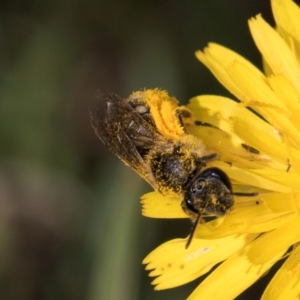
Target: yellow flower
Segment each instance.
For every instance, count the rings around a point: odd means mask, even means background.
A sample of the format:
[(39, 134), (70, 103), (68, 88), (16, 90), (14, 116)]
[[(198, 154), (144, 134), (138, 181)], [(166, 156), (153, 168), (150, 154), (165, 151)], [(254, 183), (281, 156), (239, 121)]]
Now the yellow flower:
[[(197, 120), (213, 126), (189, 126), (189, 131), (204, 141), (208, 147), (220, 153), (221, 160), (210, 163), (224, 170), (233, 182), (235, 192), (244, 192), (259, 191), (258, 195), (251, 197), (235, 197), (235, 209), (227, 215), (198, 226), (193, 240), (189, 248), (185, 249), (186, 239), (178, 239), (167, 242), (156, 249), (145, 258), (146, 269), (151, 270), (150, 276), (158, 277), (152, 282), (157, 290), (175, 287), (190, 281), (208, 272), (214, 265), (221, 263), (196, 289), (188, 299), (233, 299), (256, 281), (280, 259), (287, 257), (286, 261), (277, 272), (265, 290), (262, 299), (297, 299), (300, 295), (300, 199), (300, 22), (300, 8), (290, 0), (271, 0), (273, 13), (277, 24), (275, 29), (266, 23), (260, 15), (249, 20), (249, 27), (255, 43), (262, 55), (264, 64), (264, 73), (244, 58), (231, 50), (216, 44), (211, 44), (203, 51), (197, 51), (196, 56), (240, 102), (223, 97), (207, 95), (198, 96), (191, 99), (189, 106)], [(142, 200), (144, 216), (168, 218), (186, 218), (179, 204), (154, 192), (144, 196)]]

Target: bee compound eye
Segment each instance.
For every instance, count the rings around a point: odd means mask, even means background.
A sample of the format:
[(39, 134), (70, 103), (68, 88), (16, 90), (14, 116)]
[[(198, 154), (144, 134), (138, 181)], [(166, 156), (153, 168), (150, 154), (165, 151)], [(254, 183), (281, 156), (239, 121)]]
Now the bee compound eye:
[(232, 186), (229, 178), (225, 172), (220, 169), (216, 168), (210, 168), (203, 171), (201, 175), (202, 179), (211, 180), (216, 180), (220, 183), (224, 185), (231, 193), (232, 191)]

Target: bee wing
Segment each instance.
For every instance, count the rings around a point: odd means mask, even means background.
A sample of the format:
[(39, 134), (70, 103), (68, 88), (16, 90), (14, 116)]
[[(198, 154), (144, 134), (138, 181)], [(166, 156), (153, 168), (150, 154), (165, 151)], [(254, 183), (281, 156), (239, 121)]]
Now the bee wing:
[(104, 144), (124, 162), (131, 167), (155, 188), (157, 187), (149, 164), (146, 160), (146, 156), (149, 151), (156, 143), (158, 141), (162, 139), (161, 135), (157, 133), (154, 127), (150, 124), (135, 110), (131, 106), (128, 102), (117, 95), (113, 93), (104, 91), (105, 92), (98, 92), (95, 102), (90, 107), (91, 123), (97, 135)]

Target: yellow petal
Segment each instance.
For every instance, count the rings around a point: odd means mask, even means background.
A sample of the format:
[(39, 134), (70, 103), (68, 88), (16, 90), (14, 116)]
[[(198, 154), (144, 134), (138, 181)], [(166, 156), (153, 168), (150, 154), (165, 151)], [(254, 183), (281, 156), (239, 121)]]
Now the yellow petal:
[(259, 188), (266, 189), (273, 191), (276, 191), (284, 193), (290, 193), (291, 189), (282, 184), (278, 183), (272, 181), (257, 175), (251, 170), (240, 169), (220, 161), (214, 161), (213, 164), (214, 166), (219, 168), (223, 170), (230, 178), (238, 182), (240, 182), (246, 185), (255, 186)]
[(243, 208), (238, 208), (230, 214), (225, 217), (214, 220), (205, 224), (199, 224), (196, 229), (195, 236), (199, 238), (210, 238), (208, 239), (218, 238), (226, 236), (233, 234), (244, 233), (257, 233), (266, 232), (277, 228), (285, 224), (294, 218), (294, 213), (290, 212), (274, 212), (264, 205), (258, 205), (242, 209)]
[(262, 300), (273, 299), (283, 300), (290, 299), (295, 299), (300, 293), (300, 247), (297, 247), (291, 254), (272, 279), (265, 291), (262, 297)]
[(274, 74), (271, 68), (267, 63), (265, 60), (266, 59), (262, 59), (264, 74), (267, 76), (275, 75)]
[(146, 194), (141, 197), (142, 210), (142, 214), (147, 217), (156, 218), (189, 218), (184, 212), (181, 207), (181, 199), (177, 198), (169, 198), (164, 196), (158, 192), (154, 191)]
[[(246, 143), (236, 135), (228, 133), (216, 128), (208, 126), (189, 126), (187, 129), (189, 133), (194, 135), (203, 141), (208, 148), (214, 150), (219, 154), (220, 158), (224, 161), (230, 162), (230, 164), (240, 168), (260, 168), (267, 167), (277, 169), (287, 169), (287, 164), (283, 164), (273, 160), (265, 155), (262, 155), (250, 152), (245, 147)], [(207, 163), (208, 166), (214, 166), (215, 161), (211, 161), (213, 162)]]
[(282, 184), (288, 187), (290, 187), (294, 189), (298, 189), (299, 188), (300, 176), (299, 174), (293, 171), (287, 172), (285, 171), (273, 170), (267, 169), (269, 170), (251, 170), (251, 172), (269, 180)]
[(217, 127), (227, 132), (233, 132), (233, 128), (232, 124), (235, 118), (237, 117), (241, 118), (250, 125), (252, 131), (253, 126), (263, 132), (278, 141), (280, 138), (276, 133), (271, 125), (266, 122), (238, 103), (228, 98), (219, 96), (209, 95), (204, 95), (192, 98), (188, 106), (193, 112), (195, 119), (200, 121), (204, 123), (208, 123)]
[(298, 61), (285, 42), (273, 28), (267, 23), (263, 19), (259, 14), (256, 18), (252, 18), (249, 22), (249, 25), (252, 36), (258, 48), (266, 61), (272, 69), (275, 74), (283, 74), (291, 83), (296, 89), (300, 94), (300, 69)]
[(262, 81), (265, 77), (264, 74), (258, 69), (250, 62), (235, 52), (223, 46), (214, 43), (210, 43), (207, 48), (204, 49), (204, 52), (198, 51), (196, 52), (196, 56), (200, 62), (202, 62), (214, 75), (220, 82), (223, 86), (239, 99), (246, 97), (245, 101), (250, 99), (243, 92), (239, 87), (228, 75), (227, 70), (228, 66), (235, 62), (239, 62), (249, 68), (253, 72), (262, 78)]
[[(219, 152), (226, 157), (226, 152), (232, 147), (239, 151), (241, 150), (241, 143), (243, 142), (255, 148), (261, 152), (276, 158), (285, 164), (285, 169), (287, 168), (288, 156), (287, 150), (281, 142), (281, 138), (277, 131), (269, 124), (247, 109), (239, 104), (225, 97), (213, 96), (206, 95), (192, 98), (188, 107), (193, 111), (195, 119), (204, 123), (208, 123), (225, 131), (227, 134), (216, 133), (213, 128), (204, 129), (198, 126), (190, 129), (192, 133), (201, 138), (211, 148)], [(205, 130), (208, 131), (207, 136), (204, 136)], [(275, 147), (268, 147), (271, 143)]]
[(299, 102), (300, 95), (290, 83), (283, 75), (275, 75), (268, 78), (268, 81), (272, 89), (277, 96), (281, 100), (282, 104), (284, 104), (291, 114), (293, 125), (297, 128), (298, 132), (300, 130), (299, 113), (300, 113)]
[[(270, 260), (269, 258), (286, 249), (290, 246), (300, 241), (300, 230), (299, 232), (300, 225), (300, 219), (298, 215), (297, 215), (285, 224), (271, 232), (264, 234), (255, 245), (249, 250), (248, 255), (253, 262), (257, 264), (262, 264)], [(268, 251), (265, 249), (268, 248)]]
[[(234, 255), (225, 261), (204, 280), (194, 291), (187, 300), (210, 299), (234, 299), (242, 292), (256, 281), (283, 255), (285, 251), (283, 251), (275, 256), (267, 256), (269, 258), (265, 264), (259, 265), (253, 265), (252, 261), (248, 259), (247, 252), (255, 242), (255, 241), (244, 249)], [(265, 249), (267, 253), (269, 249)]]
[(153, 251), (144, 259), (143, 264), (148, 264), (146, 268), (148, 270), (154, 269), (150, 274), (150, 276), (160, 276), (151, 283), (157, 286), (154, 288), (157, 290), (165, 289), (184, 284), (206, 273), (216, 264), (226, 259), (250, 243), (257, 235), (253, 234), (247, 234), (245, 235), (236, 235), (214, 240), (209, 240), (193, 239), (191, 244), (188, 249), (185, 249), (187, 239), (176, 239), (163, 244)]
[[(232, 79), (242, 90), (246, 96), (241, 99), (243, 102), (245, 98), (245, 100), (247, 107), (253, 103), (253, 108), (255, 108), (256, 102), (261, 102), (265, 106), (263, 110), (271, 108), (275, 109), (279, 112), (285, 112), (284, 107), (279, 98), (277, 98), (273, 91), (270, 88), (265, 79), (253, 72), (251, 68), (242, 64), (239, 62), (234, 62), (227, 68), (229, 74)], [(252, 100), (247, 100), (248, 97)], [(256, 106), (261, 110), (259, 106)]]
[(287, 44), (290, 44), (291, 37), (294, 41), (294, 42), (299, 60), (300, 54), (300, 8), (293, 1), (289, 0), (272, 0), (271, 2), (273, 14), (277, 25), (277, 30), (280, 34), (285, 40)]
[(244, 104), (251, 107), (258, 112), (264, 117), (276, 128), (283, 134), (291, 138), (294, 143), (299, 144), (300, 140), (299, 132), (292, 122), (290, 113), (284, 106), (281, 99), (276, 96), (267, 83), (257, 76), (251, 70), (239, 63), (234, 63), (228, 68), (228, 72), (234, 81), (238, 84), (245, 94), (252, 99)]
[(297, 210), (297, 208), (295, 205), (297, 202), (297, 198), (295, 198), (300, 196), (298, 194), (290, 193), (285, 194), (279, 193), (265, 193), (267, 194), (263, 194), (259, 195), (260, 200), (270, 209), (274, 212), (288, 212)]
[[(269, 135), (264, 132), (257, 129), (254, 123), (252, 127), (241, 118), (236, 118), (234, 125), (234, 130), (236, 134), (244, 140), (248, 144), (259, 150), (260, 152), (277, 159), (283, 163), (285, 163), (287, 169), (290, 158), (287, 147), (281, 142), (275, 140)], [(296, 158), (296, 159), (300, 158), (300, 151), (293, 149), (290, 150)], [(272, 145), (272, 147), (269, 146)]]
[[(246, 151), (243, 147), (244, 141), (237, 136), (212, 127), (206, 126), (189, 126), (187, 131), (202, 140), (208, 148), (213, 150), (217, 152), (222, 160), (230, 162), (235, 162), (235, 166), (258, 168), (262, 168), (261, 162), (265, 162), (269, 164), (271, 160), (259, 159), (257, 155), (254, 158), (254, 155)], [(256, 164), (256, 158), (260, 162)], [(215, 164), (213, 160), (212, 165)]]

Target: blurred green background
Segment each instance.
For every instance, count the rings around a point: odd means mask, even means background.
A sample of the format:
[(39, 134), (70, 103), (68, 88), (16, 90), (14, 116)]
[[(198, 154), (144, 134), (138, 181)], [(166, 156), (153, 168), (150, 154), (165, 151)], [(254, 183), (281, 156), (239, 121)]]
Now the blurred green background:
[[(90, 300), (185, 299), (199, 283), (201, 279), (176, 289), (155, 292), (141, 262), (148, 253), (163, 242), (173, 238), (187, 236), (191, 225), (188, 220), (164, 220), (148, 219), (141, 216), (139, 197), (152, 189), (130, 169), (126, 167), (98, 141), (89, 123), (88, 105), (98, 89), (106, 89), (127, 97), (132, 91), (147, 87), (166, 89), (184, 104), (194, 95), (208, 93), (228, 95), (207, 70), (195, 59), (194, 52), (213, 40), (237, 51), (260, 67), (260, 56), (253, 43), (247, 27), (247, 19), (261, 12), (269, 22), (273, 22), (268, 0), (233, 0), (175, 1), (167, 0), (139, 1), (127, 0), (97, 1), (93, 0), (39, 1), (12, 0), (0, 2), (0, 299), (51, 299)], [(264, 279), (251, 290), (241, 295), (238, 299), (253, 299), (253, 292), (260, 294)]]

